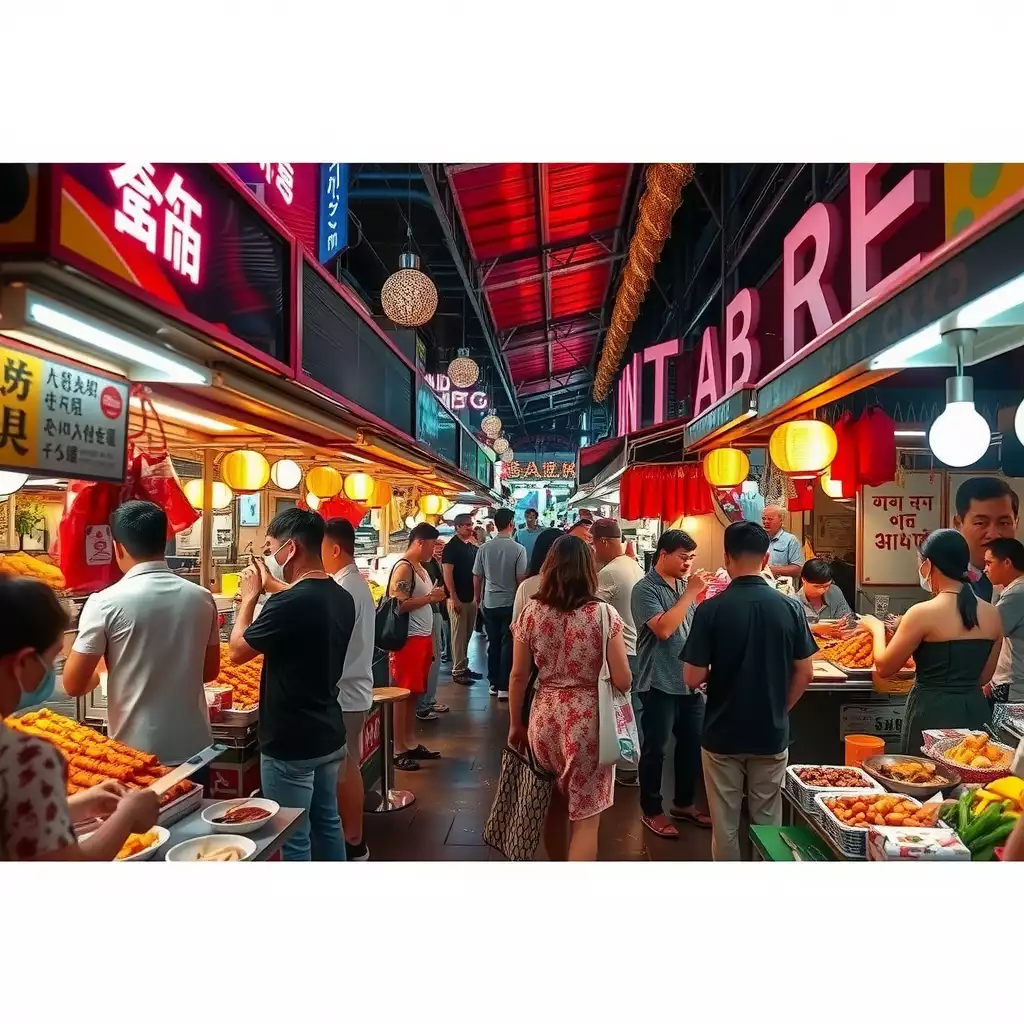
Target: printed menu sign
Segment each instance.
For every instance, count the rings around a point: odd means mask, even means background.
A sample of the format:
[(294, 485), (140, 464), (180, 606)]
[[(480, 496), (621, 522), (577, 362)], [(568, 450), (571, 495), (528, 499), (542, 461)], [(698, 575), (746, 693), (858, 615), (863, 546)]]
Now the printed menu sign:
[(875, 586), (912, 586), (918, 583), (918, 548), (929, 533), (943, 526), (943, 495), (944, 473), (908, 472), (903, 488), (894, 482), (878, 487), (863, 487), (861, 502), (861, 583)]
[(0, 345), (0, 468), (33, 474), (115, 482), (124, 480), (129, 398), (129, 382), (82, 368), (37, 350)]

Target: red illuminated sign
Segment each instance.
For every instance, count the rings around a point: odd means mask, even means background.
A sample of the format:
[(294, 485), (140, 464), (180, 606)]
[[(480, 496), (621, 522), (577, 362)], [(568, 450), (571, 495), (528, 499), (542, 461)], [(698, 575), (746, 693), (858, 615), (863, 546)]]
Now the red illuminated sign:
[(265, 177), (266, 183), (275, 185), (286, 205), (291, 205), (294, 198), (294, 180), (295, 176), (292, 164), (288, 163), (260, 163), (259, 166)]

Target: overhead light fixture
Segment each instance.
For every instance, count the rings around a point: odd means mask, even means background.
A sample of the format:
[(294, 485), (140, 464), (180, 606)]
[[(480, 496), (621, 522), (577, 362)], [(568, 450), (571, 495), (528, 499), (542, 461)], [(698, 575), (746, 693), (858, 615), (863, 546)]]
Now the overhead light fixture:
[(403, 252), (400, 258), (400, 269), (390, 275), (384, 283), (381, 292), (381, 302), (384, 313), (393, 322), (401, 326), (418, 327), (427, 323), (437, 310), (438, 298), (436, 287), (429, 277), (421, 271), (419, 258), (411, 252)]
[(482, 420), (480, 429), (488, 438), (493, 439), (498, 437), (502, 429), (502, 421), (492, 409), (486, 417)]
[(262, 490), (270, 479), (270, 466), (265, 457), (259, 452), (246, 449), (238, 449), (225, 455), (220, 464), (221, 479), (237, 494), (251, 494)]
[(986, 326), (987, 322), (1003, 314), (1024, 302), (1024, 275), (1020, 275), (989, 291), (965, 305), (956, 316), (957, 327), (963, 329), (975, 329)]
[(496, 455), (500, 456), (511, 449), (510, 443), (505, 437), (500, 437), (495, 440), (491, 446)]
[(468, 348), (460, 348), (455, 359), (447, 366), (447, 375), (454, 386), (465, 389), (472, 387), (478, 381), (480, 374), (480, 368), (476, 361), (472, 359)]
[(276, 487), (283, 490), (292, 490), (296, 488), (302, 479), (302, 469), (293, 459), (282, 459), (275, 462), (271, 467), (270, 474), (271, 480)]
[(136, 380), (154, 379), (184, 384), (209, 385), (212, 380), (211, 372), (198, 364), (164, 354), (156, 345), (109, 327), (66, 306), (31, 293), (26, 299), (24, 319), (27, 326), (39, 327), (90, 347), (105, 355), (112, 355), (131, 364), (129, 377)]
[[(226, 484), (219, 480), (213, 482), (211, 491), (211, 508), (216, 511), (220, 511), (229, 507), (234, 499), (234, 494)], [(183, 489), (186, 497), (194, 509), (201, 510), (203, 502), (203, 479), (194, 477), (186, 482)]]
[(922, 438), (927, 436), (927, 432), (924, 430), (894, 430), (894, 437), (915, 438)]
[(963, 375), (963, 342), (970, 339), (961, 336), (974, 335), (974, 331), (957, 331), (959, 337), (955, 339), (957, 355), (957, 375), (946, 380), (946, 407), (933, 423), (928, 435), (929, 445), (936, 458), (948, 466), (959, 468), (971, 466), (984, 456), (991, 444), (991, 430), (986, 420), (975, 409), (973, 379)]
[(918, 331), (875, 356), (870, 362), (869, 369), (889, 369), (905, 367), (917, 356), (940, 345), (943, 337), (935, 323)]
[(0, 496), (5, 498), (21, 489), (25, 484), (28, 479), (28, 475), (20, 473), (0, 471)]
[[(235, 425), (162, 402), (150, 400), (149, 404), (158, 414), (171, 420), (198, 427), (212, 432), (232, 432), (238, 429)], [(131, 407), (136, 410), (142, 410), (143, 404), (140, 398), (133, 396), (130, 400)]]
[(357, 454), (346, 451), (340, 454), (347, 461), (351, 461), (373, 466), (373, 460), (365, 458)]

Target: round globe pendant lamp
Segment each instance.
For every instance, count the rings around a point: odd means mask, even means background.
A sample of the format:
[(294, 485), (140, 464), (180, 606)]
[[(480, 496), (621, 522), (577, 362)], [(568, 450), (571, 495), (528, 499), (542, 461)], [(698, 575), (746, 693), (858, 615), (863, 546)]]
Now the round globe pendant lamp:
[(227, 454), (221, 462), (220, 469), (222, 479), (236, 494), (250, 494), (261, 490), (270, 481), (270, 466), (262, 454), (253, 450), (238, 449)]
[(749, 457), (743, 452), (734, 448), (723, 448), (708, 452), (703, 461), (703, 472), (708, 483), (717, 488), (730, 488), (739, 485), (747, 478), (750, 468)]
[(283, 490), (294, 490), (302, 480), (302, 472), (300, 466), (294, 461), (290, 459), (282, 459), (277, 461), (271, 466), (270, 473), (271, 480), (276, 487)]
[(400, 258), (400, 269), (389, 276), (382, 287), (381, 302), (384, 313), (393, 322), (401, 326), (418, 327), (427, 323), (433, 316), (437, 308), (438, 298), (436, 287), (429, 277), (419, 269), (420, 263), (419, 258), (411, 252), (404, 252)]
[(374, 480), (367, 473), (357, 472), (348, 475), (344, 481), (344, 494), (353, 501), (364, 502), (372, 495), (374, 488)]
[(825, 470), (835, 458), (838, 446), (835, 432), (828, 423), (818, 420), (796, 420), (780, 425), (773, 433), (769, 441), (769, 453), (772, 460), (781, 472), (789, 476), (799, 478), (815, 477)]
[(453, 386), (464, 389), (469, 389), (479, 380), (480, 372), (479, 364), (471, 357), (469, 348), (460, 348), (456, 358), (447, 366), (447, 374)]
[[(213, 481), (211, 500), (211, 508), (218, 511), (228, 508), (234, 499), (234, 493), (223, 481)], [(196, 478), (187, 481), (183, 488), (184, 494), (194, 509), (201, 510), (203, 503), (203, 479)]]
[(493, 410), (482, 420), (480, 428), (484, 435), (491, 439), (495, 439), (500, 435), (502, 428), (502, 421)]
[(343, 482), (341, 474), (334, 467), (324, 466), (318, 466), (310, 470), (306, 477), (306, 485), (307, 491), (322, 499), (334, 497), (342, 490)]
[(986, 420), (977, 412), (974, 401), (973, 378), (958, 375), (947, 379), (946, 384), (947, 405), (933, 423), (929, 433), (929, 446), (936, 457), (947, 466), (958, 468), (971, 466), (984, 456), (991, 444), (991, 430)]

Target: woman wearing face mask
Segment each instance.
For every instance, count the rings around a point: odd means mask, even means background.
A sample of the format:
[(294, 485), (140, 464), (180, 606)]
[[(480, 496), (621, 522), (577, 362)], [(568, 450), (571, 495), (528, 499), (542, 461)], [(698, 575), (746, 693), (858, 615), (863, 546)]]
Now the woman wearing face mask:
[(944, 529), (931, 533), (920, 548), (919, 582), (932, 598), (907, 610), (887, 647), (883, 622), (870, 615), (861, 620), (873, 632), (875, 668), (883, 678), (896, 675), (912, 655), (916, 664), (916, 680), (908, 699), (903, 735), (903, 753), (918, 753), (924, 730), (951, 728), (981, 729), (990, 716), (989, 705), (982, 691), (995, 671), (1001, 646), (1002, 630), (999, 612), (991, 605), (977, 598), (969, 583), (970, 550), (966, 541), (956, 530)]
[[(47, 739), (13, 730), (2, 723), (3, 717), (47, 702), (55, 690), (54, 660), (60, 655), (68, 616), (51, 590), (37, 581), (0, 576), (0, 860), (113, 860), (130, 833), (147, 831), (157, 821), (158, 797), (150, 790), (128, 792), (112, 781), (67, 798), (67, 766), (63, 754)], [(93, 833), (77, 843), (72, 826), (76, 820), (108, 816)]]

